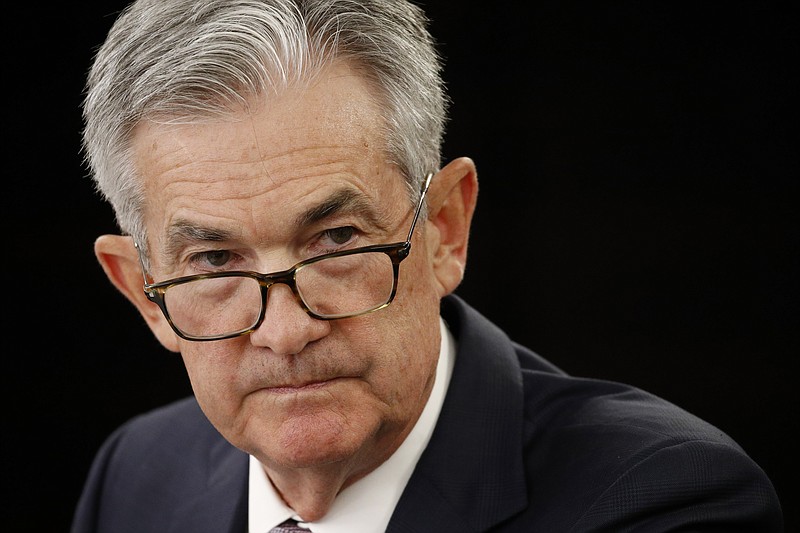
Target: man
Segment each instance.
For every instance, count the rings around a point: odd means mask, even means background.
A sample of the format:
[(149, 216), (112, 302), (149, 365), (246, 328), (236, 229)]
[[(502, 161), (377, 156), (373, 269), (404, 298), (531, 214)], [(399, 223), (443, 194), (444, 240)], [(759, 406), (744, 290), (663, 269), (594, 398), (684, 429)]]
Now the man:
[(87, 158), (98, 187), (114, 208), (123, 235), (104, 235), (96, 241), (96, 255), (112, 283), (136, 306), (160, 342), (183, 358), (194, 392), (193, 397), (136, 418), (112, 434), (96, 458), (74, 519), (73, 532), (288, 531), (298, 527), (317, 533), (367, 531), (780, 531), (781, 509), (769, 480), (743, 450), (722, 432), (666, 402), (626, 385), (570, 377), (508, 337), (453, 294), (464, 273), (470, 224), (477, 197), (477, 172), (471, 159), (457, 158), (440, 168), (440, 148), (446, 109), (439, 63), (422, 11), (406, 1), (140, 0), (120, 15), (91, 68), (85, 105)]

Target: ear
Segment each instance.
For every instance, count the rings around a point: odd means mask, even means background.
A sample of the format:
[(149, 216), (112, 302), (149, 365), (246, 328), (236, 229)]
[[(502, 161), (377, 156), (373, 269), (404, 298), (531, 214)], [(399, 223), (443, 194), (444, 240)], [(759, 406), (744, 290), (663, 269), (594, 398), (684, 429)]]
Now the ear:
[(426, 227), (426, 237), (433, 263), (434, 273), (438, 283), (441, 296), (451, 293), (462, 281), (466, 264), (468, 240), (472, 217), (475, 209), (478, 190), (477, 173), (473, 160), (463, 157), (452, 161), (439, 171), (430, 184), (428, 195), (428, 215)]
[(95, 240), (95, 254), (101, 266), (112, 283), (139, 311), (154, 334), (164, 347), (173, 352), (179, 352), (178, 337), (171, 328), (157, 305), (149, 300), (143, 292), (143, 274), (138, 254), (131, 237), (116, 235), (104, 235)]

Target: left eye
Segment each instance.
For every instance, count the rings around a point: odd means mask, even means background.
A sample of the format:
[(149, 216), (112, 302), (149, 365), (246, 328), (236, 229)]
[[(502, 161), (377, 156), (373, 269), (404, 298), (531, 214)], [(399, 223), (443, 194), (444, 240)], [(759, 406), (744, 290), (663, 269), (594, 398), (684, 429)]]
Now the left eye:
[(199, 267), (210, 267), (217, 268), (222, 267), (231, 261), (232, 255), (230, 251), (226, 250), (215, 250), (211, 251), (208, 251), (197, 254), (192, 258), (192, 262), (196, 264)]
[(345, 226), (347, 227), (342, 227), (326, 230), (325, 234), (333, 243), (337, 245), (341, 245), (346, 243), (353, 238), (355, 231), (354, 227), (349, 226)]

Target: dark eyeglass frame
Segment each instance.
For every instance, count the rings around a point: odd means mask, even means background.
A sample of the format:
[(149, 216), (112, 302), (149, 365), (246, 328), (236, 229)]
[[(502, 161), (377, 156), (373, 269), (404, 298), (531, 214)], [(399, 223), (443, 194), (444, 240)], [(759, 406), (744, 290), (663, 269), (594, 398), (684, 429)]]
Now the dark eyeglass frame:
[[(284, 284), (290, 287), (295, 299), (303, 310), (313, 318), (321, 320), (333, 320), (361, 316), (384, 308), (391, 304), (396, 295), (400, 263), (410, 254), (412, 236), (421, 213), (425, 198), (434, 173), (430, 172), (426, 176), (408, 235), (405, 241), (390, 244), (372, 245), (320, 255), (300, 262), (286, 270), (269, 273), (261, 273), (253, 271), (230, 271), (184, 276), (155, 283), (148, 283), (148, 276), (140, 247), (135, 243), (140, 259), (144, 280), (143, 290), (147, 298), (158, 306), (174, 332), (181, 338), (191, 341), (210, 341), (234, 338), (251, 333), (260, 327), (265, 316), (268, 291), (273, 284)], [(392, 289), (387, 301), (372, 308), (354, 313), (331, 315), (319, 315), (307, 307), (296, 286), (296, 272), (306, 266), (326, 259), (354, 255), (363, 253), (384, 253), (391, 259), (393, 267), (393, 280)], [(227, 277), (242, 277), (254, 279), (259, 284), (261, 291), (261, 308), (257, 319), (252, 326), (230, 333), (207, 336), (196, 336), (187, 334), (180, 330), (173, 322), (165, 302), (165, 293), (170, 287), (204, 279), (226, 278)]]

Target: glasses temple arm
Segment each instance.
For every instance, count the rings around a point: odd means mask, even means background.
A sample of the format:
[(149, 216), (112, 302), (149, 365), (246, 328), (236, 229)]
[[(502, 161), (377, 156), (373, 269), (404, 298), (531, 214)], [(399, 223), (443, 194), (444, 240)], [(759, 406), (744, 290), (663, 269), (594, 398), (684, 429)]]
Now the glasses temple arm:
[(137, 251), (141, 268), (143, 279), (145, 291), (147, 294), (147, 287), (153, 282), (150, 280), (148, 280), (149, 274), (146, 267), (142, 251), (140, 247), (136, 241), (134, 241), (134, 245)]
[(427, 175), (421, 191), (419, 203), (416, 209), (409, 232), (407, 238), (407, 242), (410, 242), (413, 233), (417, 222), (420, 216), (426, 195), (434, 174), (435, 173), (431, 172), (427, 174)]

